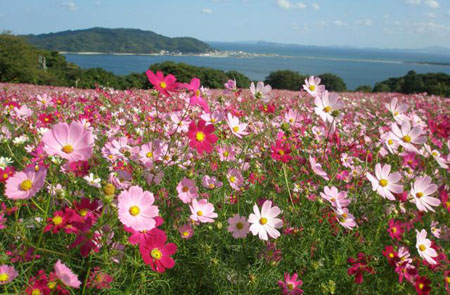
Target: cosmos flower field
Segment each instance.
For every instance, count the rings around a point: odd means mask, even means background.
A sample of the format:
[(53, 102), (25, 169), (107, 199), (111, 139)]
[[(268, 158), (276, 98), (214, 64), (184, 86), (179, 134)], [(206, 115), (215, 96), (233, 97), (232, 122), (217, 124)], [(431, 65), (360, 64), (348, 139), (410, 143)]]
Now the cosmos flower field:
[(227, 81), (225, 90), (211, 90), (201, 87), (201, 81), (194, 77), (190, 83), (178, 83), (175, 76), (148, 71), (147, 76), (155, 89), (118, 91), (105, 88), (90, 90), (0, 83), (0, 293), (41, 295), (58, 294), (449, 294), (450, 272), (448, 256), (450, 231), (449, 224), (450, 99), (424, 94), (405, 95), (394, 93), (329, 93), (316, 77), (307, 79), (297, 92), (274, 90), (260, 82), (247, 89), (237, 89), (235, 81)]

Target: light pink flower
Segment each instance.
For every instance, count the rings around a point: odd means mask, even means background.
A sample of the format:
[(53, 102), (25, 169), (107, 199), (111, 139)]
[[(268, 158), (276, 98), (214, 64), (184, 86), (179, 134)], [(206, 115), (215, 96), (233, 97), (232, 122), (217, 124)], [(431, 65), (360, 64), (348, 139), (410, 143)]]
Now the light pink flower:
[(437, 185), (432, 183), (431, 184), (431, 179), (428, 175), (423, 177), (418, 177), (412, 186), (410, 193), (413, 198), (411, 202), (415, 203), (419, 211), (426, 211), (424, 212), (430, 211), (434, 212), (433, 207), (439, 206), (440, 202), (439, 198), (431, 197), (432, 193), (433, 195), (437, 190)]
[(202, 179), (202, 183), (203, 187), (210, 189), (213, 189), (222, 187), (223, 183), (219, 181), (218, 181), (216, 177), (212, 176), (205, 175)]
[(324, 192), (321, 192), (320, 194), (322, 198), (328, 201), (332, 204), (333, 207), (338, 208), (342, 208), (346, 207), (350, 204), (351, 200), (347, 198), (347, 192), (343, 191), (339, 192), (337, 188), (335, 187), (328, 188), (328, 186), (324, 186)]
[(227, 173), (227, 178), (231, 187), (235, 190), (239, 190), (239, 189), (243, 184), (244, 180), (241, 173), (235, 168), (231, 168)]
[(18, 274), (14, 267), (12, 266), (5, 265), (1, 265), (0, 268), (0, 285), (4, 285), (9, 283), (15, 279), (18, 275)]
[(406, 104), (402, 104), (398, 105), (398, 101), (397, 97), (394, 97), (391, 101), (390, 103), (386, 103), (385, 105), (387, 109), (391, 112), (396, 122), (400, 123), (403, 121), (407, 121), (408, 117), (404, 114), (408, 109), (408, 105)]
[(323, 85), (319, 85), (321, 81), (322, 80), (318, 77), (310, 76), (309, 78), (305, 78), (305, 84), (303, 85), (303, 89), (307, 91), (311, 96), (316, 97), (321, 95), (325, 90), (325, 86)]
[(12, 177), (8, 178), (5, 187), (5, 196), (10, 199), (15, 200), (29, 199), (35, 195), (44, 185), (47, 170), (43, 168), (36, 172), (33, 168), (27, 168), (20, 172), (15, 173)]
[(193, 180), (187, 178), (183, 178), (179, 183), (176, 188), (178, 193), (178, 197), (180, 198), (182, 202), (186, 204), (191, 202), (194, 199), (198, 197), (198, 190)]
[(240, 123), (240, 122), (239, 118), (234, 116), (230, 113), (228, 113), (226, 121), (229, 127), (233, 134), (240, 138), (242, 138), (243, 135), (247, 135), (249, 133), (244, 130), (246, 130), (248, 125), (244, 123)]
[(339, 112), (340, 109), (344, 108), (344, 104), (339, 98), (337, 93), (330, 93), (327, 91), (325, 91), (315, 98), (315, 113), (320, 116), (323, 121), (335, 124), (335, 123), (340, 121), (343, 117), (343, 113)]
[(253, 235), (258, 235), (260, 239), (264, 240), (268, 240), (268, 236), (269, 237), (277, 239), (280, 235), (280, 232), (275, 228), (281, 228), (283, 225), (283, 221), (276, 217), (282, 212), (278, 206), (272, 206), (272, 201), (267, 200), (263, 203), (261, 211), (260, 211), (256, 203), (253, 208), (254, 213), (250, 214), (248, 221), (251, 225), (249, 228)]
[(247, 220), (246, 217), (240, 216), (238, 215), (240, 214), (236, 214), (232, 217), (228, 218), (228, 226), (227, 228), (228, 232), (232, 233), (233, 238), (237, 239), (238, 238), (244, 238), (248, 235), (250, 225)]
[(270, 97), (269, 94), (272, 89), (273, 88), (269, 85), (264, 85), (264, 82), (258, 81), (256, 88), (254, 82), (251, 83), (250, 87), (250, 91), (255, 99), (260, 99), (262, 102), (267, 103), (270, 101)]
[(131, 186), (128, 191), (122, 191), (118, 198), (118, 212), (119, 220), (125, 225), (137, 231), (152, 230), (156, 225), (155, 217), (157, 217), (159, 213), (158, 207), (154, 206), (154, 197), (152, 193), (148, 191), (144, 191), (140, 186)]
[(351, 230), (355, 227), (357, 226), (354, 216), (351, 214), (347, 208), (338, 208), (335, 210), (336, 216), (336, 217), (339, 223), (346, 228)]
[(190, 207), (191, 213), (192, 213), (190, 217), (193, 221), (196, 221), (204, 223), (210, 223), (214, 222), (214, 218), (217, 218), (218, 214), (214, 212), (214, 206), (205, 199), (201, 199), (197, 201), (197, 199), (193, 199), (191, 204)]
[(436, 264), (436, 262), (433, 258), (437, 257), (438, 255), (436, 251), (431, 247), (431, 240), (430, 240), (426, 238), (427, 234), (426, 230), (423, 228), (420, 232), (416, 229), (416, 247), (418, 251), (420, 256), (425, 259), (428, 263), (432, 264)]
[(396, 183), (402, 178), (400, 172), (390, 173), (391, 167), (388, 163), (383, 166), (378, 163), (375, 167), (375, 178), (371, 173), (366, 173), (367, 178), (368, 178), (372, 185), (372, 189), (377, 192), (381, 196), (390, 200), (395, 200), (393, 193), (399, 193), (403, 192), (403, 186)]
[(426, 137), (422, 135), (426, 132), (419, 127), (410, 128), (412, 127), (409, 121), (403, 121), (401, 124), (401, 128), (395, 123), (391, 125), (391, 132), (394, 136), (399, 144), (403, 146), (406, 150), (411, 151), (418, 152), (417, 148), (412, 144), (422, 144), (426, 142)]
[(236, 152), (234, 148), (231, 146), (220, 146), (222, 147), (217, 147), (217, 153), (218, 151), (220, 161), (234, 161), (235, 159)]
[(179, 232), (182, 239), (190, 239), (193, 235), (193, 229), (190, 224), (185, 224), (179, 228)]
[(309, 163), (310, 161), (311, 168), (316, 175), (320, 176), (324, 179), (328, 181), (329, 179), (326, 172), (323, 170), (321, 164), (316, 162), (315, 158), (314, 158), (310, 156), (309, 159)]
[(449, 166), (446, 164), (448, 163), (446, 159), (442, 158), (440, 152), (436, 150), (431, 150), (431, 148), (429, 145), (425, 144), (424, 145), (427, 151), (436, 161), (441, 168), (448, 169)]
[(66, 123), (60, 123), (54, 126), (44, 134), (42, 141), (44, 144), (44, 151), (51, 155), (57, 155), (71, 162), (78, 161), (86, 161), (91, 157), (93, 150), (94, 142), (94, 138), (91, 132), (86, 130), (82, 124), (74, 121), (69, 125)]
[(72, 270), (67, 267), (66, 265), (61, 262), (61, 260), (58, 260), (55, 265), (54, 268), (55, 274), (58, 279), (65, 285), (74, 288), (79, 288), (81, 284), (81, 283), (78, 278), (77, 275), (74, 274)]

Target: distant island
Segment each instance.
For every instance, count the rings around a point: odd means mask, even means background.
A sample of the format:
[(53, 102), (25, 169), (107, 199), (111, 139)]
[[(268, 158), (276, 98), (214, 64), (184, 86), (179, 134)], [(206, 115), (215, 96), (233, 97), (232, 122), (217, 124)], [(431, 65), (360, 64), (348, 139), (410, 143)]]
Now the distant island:
[(170, 52), (174, 54), (198, 54), (216, 51), (207, 44), (197, 39), (188, 37), (178, 37), (172, 38), (157, 34), (151, 31), (146, 31), (138, 29), (131, 29), (121, 28), (113, 29), (96, 27), (94, 28), (79, 30), (71, 30), (53, 33), (34, 35), (30, 34), (24, 36), (30, 43), (40, 48), (52, 51), (82, 53), (82, 52), (91, 53), (142, 54), (159, 54), (163, 52)]

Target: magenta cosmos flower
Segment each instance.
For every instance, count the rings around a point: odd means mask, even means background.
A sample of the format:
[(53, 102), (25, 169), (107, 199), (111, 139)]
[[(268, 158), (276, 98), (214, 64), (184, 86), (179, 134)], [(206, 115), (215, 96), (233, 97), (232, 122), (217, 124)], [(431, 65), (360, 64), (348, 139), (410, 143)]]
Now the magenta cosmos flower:
[(153, 270), (161, 273), (165, 272), (165, 269), (174, 267), (175, 263), (171, 255), (175, 254), (177, 250), (177, 246), (173, 243), (165, 244), (167, 240), (166, 234), (162, 231), (158, 231), (155, 235), (150, 235), (145, 241), (139, 245), (139, 249), (142, 257), (145, 263), (146, 264), (151, 266)]
[(284, 277), (284, 281), (278, 281), (278, 284), (281, 289), (282, 287), (282, 294), (287, 295), (298, 295), (303, 294), (303, 290), (300, 289), (300, 287), (304, 283), (300, 280), (297, 281), (298, 275), (299, 274), (295, 273), (291, 276), (287, 273), (285, 273)]
[(61, 260), (58, 260), (55, 265), (54, 268), (55, 274), (58, 279), (65, 285), (74, 288), (79, 288), (81, 284), (81, 283), (78, 278), (77, 275), (74, 274), (72, 270), (67, 267), (66, 265), (61, 262)]
[(246, 217), (240, 216), (238, 215), (240, 214), (236, 214), (232, 217), (228, 218), (228, 229), (227, 227), (228, 232), (232, 233), (233, 238), (237, 239), (238, 238), (244, 238), (248, 235), (250, 225), (246, 219)]
[(33, 168), (26, 168), (25, 170), (16, 173), (6, 181), (5, 192), (6, 197), (13, 200), (17, 200), (28, 199), (32, 197), (43, 187), (47, 171), (46, 169), (40, 169), (36, 172)]
[(214, 206), (205, 199), (201, 199), (197, 201), (197, 199), (193, 199), (191, 204), (190, 207), (191, 213), (192, 213), (190, 217), (193, 221), (196, 221), (204, 223), (210, 223), (214, 222), (214, 217), (215, 219), (218, 215), (214, 211)]
[(68, 160), (69, 162), (82, 161), (87, 161), (92, 155), (94, 143), (94, 137), (92, 133), (84, 128), (82, 124), (78, 122), (71, 122), (70, 126), (66, 123), (60, 123), (54, 126), (44, 134), (42, 141), (44, 144), (44, 151), (50, 155), (56, 155)]
[(378, 163), (375, 167), (375, 176), (369, 173), (366, 174), (367, 178), (368, 178), (372, 185), (372, 189), (377, 192), (381, 196), (390, 200), (395, 200), (393, 193), (401, 193), (403, 190), (403, 186), (396, 183), (402, 178), (400, 172), (390, 173), (391, 169), (391, 166), (387, 164), (383, 166)]
[(154, 201), (154, 197), (152, 193), (148, 191), (144, 191), (140, 186), (131, 186), (128, 191), (123, 191), (118, 197), (118, 212), (119, 220), (125, 225), (137, 231), (151, 230), (156, 227), (156, 222), (155, 218), (158, 216), (159, 212), (158, 208), (153, 205)]
[(189, 84), (186, 83), (181, 85), (188, 90), (193, 92), (190, 98), (190, 105), (195, 106), (197, 105), (202, 107), (202, 108), (206, 113), (210, 113), (210, 111), (209, 107), (207, 103), (201, 95), (200, 88), (200, 79), (196, 78), (193, 78)]
[(14, 267), (12, 266), (5, 265), (1, 265), (0, 268), (0, 285), (3, 285), (9, 283), (15, 279), (18, 275), (18, 274)]
[(411, 202), (415, 203), (419, 211), (426, 211), (424, 212), (430, 211), (434, 212), (435, 210), (432, 208), (440, 205), (440, 199), (430, 196), (437, 191), (437, 185), (432, 183), (431, 184), (432, 179), (428, 176), (423, 177), (418, 177), (412, 186), (410, 193), (413, 198)]
[(251, 225), (250, 230), (253, 235), (258, 235), (260, 239), (264, 240), (268, 240), (268, 236), (275, 239), (280, 236), (280, 232), (275, 228), (281, 228), (283, 225), (283, 221), (277, 217), (281, 212), (280, 208), (276, 206), (272, 206), (272, 201), (267, 200), (263, 203), (261, 211), (260, 211), (256, 203), (253, 208), (254, 213), (250, 214), (248, 220)]
[(154, 88), (164, 95), (166, 96), (170, 96), (169, 91), (175, 91), (178, 87), (178, 83), (176, 82), (176, 78), (174, 75), (170, 74), (165, 77), (163, 73), (159, 70), (155, 75), (151, 70), (147, 70), (146, 73), (147, 76), (149, 81), (153, 84)]
[(217, 142), (218, 138), (214, 133), (215, 129), (213, 124), (208, 125), (207, 126), (205, 120), (199, 119), (197, 126), (193, 120), (189, 126), (188, 136), (190, 140), (189, 144), (191, 148), (195, 148), (199, 154), (203, 154), (204, 151), (211, 153), (213, 149), (213, 145)]

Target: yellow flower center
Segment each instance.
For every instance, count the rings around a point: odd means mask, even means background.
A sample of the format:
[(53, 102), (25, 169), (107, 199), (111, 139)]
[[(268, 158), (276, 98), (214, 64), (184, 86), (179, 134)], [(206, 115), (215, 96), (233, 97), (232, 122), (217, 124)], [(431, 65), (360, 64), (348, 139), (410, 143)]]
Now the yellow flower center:
[(239, 230), (242, 230), (244, 226), (243, 223), (239, 222), (236, 224), (236, 228)]
[(186, 186), (185, 185), (182, 189), (183, 192), (188, 192), (189, 190), (190, 189)]
[(398, 116), (399, 114), (399, 112), (395, 112), (394, 115), (394, 116)]
[(391, 139), (389, 139), (388, 142), (389, 145), (392, 145), (393, 144), (393, 140)]
[(41, 295), (41, 293), (39, 289), (33, 289), (31, 295)]
[(408, 135), (404, 135), (406, 136), (403, 136), (402, 140), (407, 143), (410, 143), (411, 141), (411, 137)]
[(435, 151), (434, 151), (431, 153), (433, 157), (437, 157), (439, 154)]
[(323, 111), (326, 113), (329, 113), (330, 112), (332, 108), (329, 106), (325, 106), (327, 107), (324, 107)]
[(231, 129), (235, 132), (238, 132), (239, 131), (239, 127), (237, 126), (236, 126)]
[(163, 80), (161, 83), (160, 81), (160, 87), (164, 89), (168, 86), (167, 85)]
[(205, 139), (205, 134), (202, 132), (197, 132), (196, 135), (196, 140), (200, 142), (204, 141)]
[(160, 260), (158, 259), (161, 259), (162, 255), (162, 253), (159, 249), (155, 248), (151, 251), (151, 254), (152, 258)]
[(203, 216), (203, 212), (200, 210), (198, 211), (197, 212), (198, 217), (199, 216)]
[(54, 225), (58, 225), (62, 223), (63, 219), (61, 216), (56, 216), (52, 218), (52, 223), (53, 221)]
[(44, 121), (47, 122), (50, 120), (46, 117), (45, 119), (44, 117)]
[(215, 118), (211, 118), (210, 121), (211, 123), (215, 123), (216, 121), (216, 119)]
[(210, 183), (209, 186), (210, 189), (214, 189), (215, 187), (214, 183)]
[(153, 157), (153, 153), (151, 152), (147, 152), (146, 155), (147, 158), (152, 158)]
[(72, 145), (67, 145), (63, 146), (61, 150), (65, 153), (69, 154), (73, 152), (73, 149)]
[(200, 90), (196, 90), (195, 92), (195, 96), (200, 96)]
[(80, 210), (80, 215), (84, 217), (85, 216), (87, 215), (88, 211), (87, 209), (84, 209)]
[(224, 151), (223, 154), (224, 157), (228, 157), (229, 156), (229, 152), (228, 151)]
[(8, 178), (8, 174), (6, 173), (5, 173), (2, 175), (3, 179), (7, 179)]
[(426, 246), (422, 244), (423, 245), (419, 245), (419, 250), (423, 252), (424, 251), (426, 250)]
[(133, 216), (135, 216), (139, 214), (140, 210), (141, 209), (137, 206), (132, 206), (131, 208), (130, 206), (129, 213)]
[[(288, 283), (290, 284), (287, 284), (287, 289), (289, 290), (293, 290), (294, 289), (294, 285), (292, 283)], [(314, 85), (310, 86), (310, 88), (315, 86), (312, 86)]]
[(419, 283), (419, 289), (423, 289), (424, 288), (424, 284), (423, 283)]
[(395, 255), (391, 252), (390, 254), (389, 252), (389, 257), (392, 258), (394, 258)]
[(286, 153), (282, 150), (279, 150), (278, 153), (281, 157), (282, 156)]
[(32, 187), (32, 181), (28, 179), (24, 180), (20, 185), (20, 189), (23, 191), (29, 191)]
[(236, 177), (235, 176), (231, 176), (230, 178), (230, 182), (233, 183), (236, 181)]
[(261, 218), (260, 218), (259, 222), (261, 225), (265, 225), (267, 222), (268, 221), (267, 218), (263, 217)]
[(1, 273), (0, 276), (0, 282), (7, 282), (9, 279), (9, 275), (5, 273)]
[(47, 286), (51, 289), (54, 289), (57, 285), (57, 283), (55, 282), (49, 282)]
[(315, 90), (315, 85), (310, 85), (309, 88), (312, 92), (313, 91)]
[(379, 182), (380, 186), (385, 187), (388, 185), (388, 181), (385, 179), (380, 179)]
[(419, 198), (423, 197), (424, 193), (420, 192), (418, 192), (417, 194), (416, 192), (416, 197)]
[(183, 234), (184, 238), (185, 237), (189, 236), (189, 232), (188, 231), (184, 231)]
[(397, 231), (397, 228), (395, 227), (394, 227), (390, 230), (394, 233), (398, 232)]
[(450, 276), (447, 276), (445, 280), (446, 280), (446, 282), (450, 284)]

